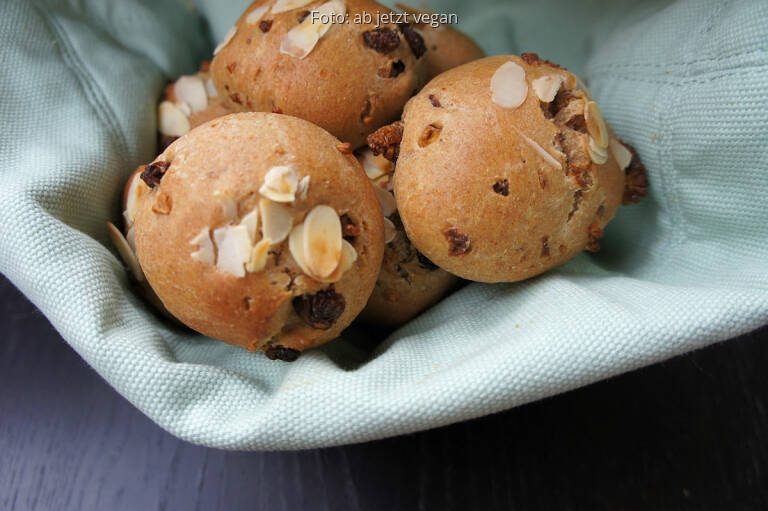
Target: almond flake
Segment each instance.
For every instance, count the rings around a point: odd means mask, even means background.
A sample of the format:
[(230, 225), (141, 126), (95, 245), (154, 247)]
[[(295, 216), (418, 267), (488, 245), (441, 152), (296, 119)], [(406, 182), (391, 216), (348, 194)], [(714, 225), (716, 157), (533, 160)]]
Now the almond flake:
[[(305, 261), (305, 252), (304, 248), (305, 230), (304, 224), (299, 224), (292, 231), (289, 238), (289, 249), (293, 258), (304, 274), (314, 280), (325, 283), (330, 283), (338, 281), (341, 277), (352, 265), (356, 261), (358, 256), (354, 247), (348, 242), (342, 239), (341, 248), (341, 256), (338, 264), (331, 274), (325, 277), (321, 277), (313, 273), (307, 265)], [(302, 276), (298, 276), (297, 281), (302, 278)]]
[(286, 166), (275, 166), (270, 169), (265, 176), (265, 183), (259, 188), (259, 193), (263, 196), (275, 202), (290, 202), (294, 201), (298, 185), (298, 179), (296, 171), (292, 167)]
[(262, 226), (262, 237), (271, 239), (273, 245), (281, 242), (287, 237), (291, 230), (293, 220), (289, 209), (285, 206), (267, 199), (261, 199), (259, 202), (259, 208)]
[[(312, 11), (316, 16), (311, 13), (303, 21), (288, 32), (284, 37), (281, 43), (280, 52), (301, 59), (305, 58), (312, 50), (320, 39), (330, 28), (334, 23), (335, 19), (346, 12), (346, 6), (342, 0), (331, 0)], [(313, 24), (313, 18), (317, 19)]]
[(490, 87), (492, 94), (492, 98), (495, 103), (504, 108), (516, 108), (524, 102), (528, 93), (528, 87), (525, 70), (518, 64), (510, 61), (503, 64), (499, 67), (491, 78)]
[(310, 181), (310, 177), (311, 176), (307, 175), (299, 181), (297, 188), (296, 194), (300, 200), (306, 200), (308, 192)]
[(192, 253), (191, 257), (197, 261), (211, 265), (215, 264), (215, 252), (213, 243), (210, 237), (210, 232), (208, 228), (203, 228), (199, 234), (189, 242), (192, 245), (198, 245), (198, 250)]
[(122, 234), (111, 222), (107, 222), (107, 227), (110, 238), (124, 263), (125, 263), (134, 279), (140, 282), (144, 281), (144, 275), (137, 258), (134, 252), (125, 238)]
[(164, 135), (174, 137), (179, 137), (187, 133), (190, 129), (190, 124), (186, 115), (173, 103), (169, 101), (162, 101), (158, 107), (158, 130)]
[(311, 273), (305, 262), (304, 255), (304, 224), (302, 223), (294, 227), (289, 236), (289, 250), (293, 258), (297, 264), (306, 275), (311, 275)]
[(277, 0), (272, 8), (271, 13), (276, 14), (296, 9), (304, 6), (312, 2), (314, 0)]
[(269, 9), (269, 4), (265, 4), (257, 7), (252, 11), (248, 15), (245, 19), (245, 23), (252, 25), (257, 24), (266, 13)]
[(338, 265), (340, 260), (342, 247), (342, 236), (341, 223), (338, 215), (332, 207), (325, 205), (317, 205), (307, 215), (304, 222), (304, 256), (306, 265), (313, 274), (323, 278), (329, 276)]
[(251, 243), (254, 243), (256, 238), (256, 234), (258, 230), (259, 211), (255, 207), (251, 212), (246, 215), (241, 219), (240, 224), (246, 227)]
[(136, 252), (135, 241), (135, 233), (133, 227), (132, 227), (128, 229), (128, 230), (125, 237), (128, 244), (131, 249), (135, 254)]
[(588, 101), (585, 106), (584, 114), (587, 130), (589, 134), (594, 140), (597, 146), (603, 149), (607, 148), (609, 143), (608, 133), (604, 119), (596, 102), (592, 101)]
[(143, 185), (146, 186), (140, 178), (140, 172), (136, 172), (132, 177), (126, 194), (125, 209), (123, 213), (126, 228), (130, 228), (133, 224), (136, 211), (136, 205), (138, 198), (142, 195), (143, 191), (139, 188)]
[(392, 221), (385, 217), (384, 220), (384, 226), (385, 244), (387, 244), (394, 240), (397, 233), (396, 227)]
[(176, 99), (185, 103), (191, 108), (191, 113), (197, 113), (205, 109), (208, 103), (205, 85), (201, 79), (196, 76), (183, 76), (174, 83), (174, 92)]
[(174, 103), (184, 115), (188, 117), (192, 114), (192, 110), (191, 108), (186, 102), (182, 101), (177, 101)]
[(214, 198), (218, 201), (221, 207), (223, 216), (230, 222), (234, 221), (237, 215), (237, 206), (235, 202), (230, 195), (226, 191), (220, 190), (216, 190), (213, 194)]
[(548, 103), (553, 101), (562, 84), (564, 78), (560, 75), (548, 75), (546, 76), (542, 76), (532, 81), (532, 86), (536, 94), (540, 101)]
[(382, 209), (383, 216), (388, 217), (392, 215), (396, 210), (396, 204), (395, 199), (393, 194), (383, 189), (377, 185), (373, 186)]
[(313, 276), (314, 279), (324, 283), (328, 283), (337, 282), (342, 276), (352, 265), (357, 259), (357, 252), (351, 244), (345, 240), (342, 240), (342, 249), (339, 263), (331, 274), (324, 278)]
[(253, 273), (262, 271), (265, 267), (267, 261), (269, 248), (271, 244), (271, 240), (268, 238), (264, 238), (252, 247), (249, 259), (246, 265), (246, 270)]
[(393, 163), (382, 155), (374, 155), (370, 149), (365, 149), (360, 156), (360, 162), (369, 179), (374, 180), (386, 174), (391, 173), (394, 169), (394, 163)]
[(607, 156), (608, 156), (606, 148), (600, 147), (592, 137), (589, 137), (588, 152), (592, 161), (597, 164), (600, 165), (604, 164), (607, 160)]
[(230, 28), (230, 30), (226, 34), (224, 38), (216, 47), (213, 52), (214, 56), (218, 54), (223, 48), (227, 46), (237, 32), (237, 26), (235, 25)]
[(238, 277), (243, 277), (245, 273), (244, 265), (250, 258), (251, 245), (246, 227), (241, 225), (235, 226), (228, 225), (214, 230), (213, 235), (218, 254), (216, 263), (216, 267), (222, 271)]
[(218, 92), (216, 88), (212, 77), (210, 77), (205, 81), (205, 85), (206, 93), (209, 98), (213, 98), (218, 97)]
[(630, 164), (633, 156), (632, 154), (622, 143), (615, 139), (610, 139), (610, 147), (613, 154), (618, 163), (621, 170), (625, 170)]
[(514, 126), (513, 128), (524, 141), (538, 153), (544, 159), (555, 167), (562, 169), (561, 163), (555, 158), (536, 142), (516, 128)]

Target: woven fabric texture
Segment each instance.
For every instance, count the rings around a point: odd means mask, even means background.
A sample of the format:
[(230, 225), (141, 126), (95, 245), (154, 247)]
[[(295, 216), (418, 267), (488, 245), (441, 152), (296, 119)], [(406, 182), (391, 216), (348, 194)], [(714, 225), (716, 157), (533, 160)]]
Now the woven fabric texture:
[(652, 193), (640, 204), (623, 208), (608, 228), (601, 253), (582, 256), (538, 278), (510, 285), (469, 285), (370, 349), (366, 339), (382, 334), (362, 327), (288, 365), (207, 338), (159, 319), (132, 290), (127, 274), (108, 241), (105, 220), (119, 221), (121, 185), (134, 167), (155, 157), (155, 104), (167, 79), (195, 69), (245, 6), (246, 2), (184, 1), (116, 0), (7, 0), (0, 4), (0, 61), (4, 70), (0, 77), (0, 269), (40, 308), (70, 345), (123, 396), (169, 432), (195, 443), (230, 449), (289, 449), (357, 442), (434, 427), (514, 407), (746, 332), (768, 322), (768, 3), (761, 1), (602, 2), (598, 1), (434, 2), (434, 9), (458, 13), (461, 28), (477, 38), (489, 54), (533, 51), (583, 74), (617, 134), (635, 146), (649, 169)]

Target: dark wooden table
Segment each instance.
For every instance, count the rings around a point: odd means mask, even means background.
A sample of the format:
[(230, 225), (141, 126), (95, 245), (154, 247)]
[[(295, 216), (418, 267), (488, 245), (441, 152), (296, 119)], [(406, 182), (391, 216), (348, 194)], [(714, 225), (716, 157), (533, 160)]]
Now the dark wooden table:
[(507, 509), (542, 510), (701, 509), (727, 510), (768, 509), (768, 377), (768, 328), (693, 354), (501, 414), (414, 435), (358, 445), (297, 452), (237, 453), (192, 446), (167, 434), (125, 401), (72, 351), (41, 314), (7, 280), (0, 278), (0, 501), (1, 510), (240, 510), (423, 510)]

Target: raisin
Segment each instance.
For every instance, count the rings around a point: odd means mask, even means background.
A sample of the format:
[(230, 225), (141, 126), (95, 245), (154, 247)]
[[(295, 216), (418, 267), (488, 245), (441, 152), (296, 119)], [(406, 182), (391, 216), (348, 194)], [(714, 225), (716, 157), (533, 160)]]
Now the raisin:
[(570, 220), (579, 208), (583, 199), (583, 190), (576, 190), (574, 193), (571, 211), (569, 213), (567, 219)]
[(387, 28), (377, 28), (362, 33), (364, 44), (368, 47), (382, 54), (386, 54), (391, 52), (400, 46), (400, 37), (394, 30)]
[(411, 50), (417, 59), (423, 56), (427, 49), (422, 36), (415, 31), (409, 24), (401, 24), (400, 28)]
[(260, 30), (264, 33), (266, 33), (270, 31), (273, 24), (273, 20), (262, 20), (259, 24), (259, 26)]
[(588, 232), (588, 241), (586, 246), (586, 250), (593, 252), (599, 251), (601, 247), (599, 239), (603, 236), (604, 232), (596, 222), (589, 227)]
[(348, 238), (354, 238), (360, 234), (360, 229), (358, 225), (352, 221), (350, 217), (346, 213), (340, 217), (342, 232), (342, 236), (349, 241), (351, 240)]
[(430, 94), (428, 97), (430, 102), (432, 105), (433, 106), (437, 108), (441, 107), (441, 103), (440, 102), (434, 95)]
[(392, 63), (389, 71), (388, 78), (394, 78), (398, 76), (405, 71), (405, 64), (401, 60), (397, 60)]
[(352, 152), (352, 147), (351, 143), (347, 142), (343, 142), (345, 143), (340, 143), (336, 145), (337, 150), (341, 152), (343, 154), (351, 154)]
[(398, 121), (394, 123), (383, 127), (370, 134), (366, 139), (367, 144), (375, 155), (382, 155), (390, 161), (395, 162), (399, 154), (399, 146), (402, 139), (403, 131), (403, 121)]
[(459, 232), (456, 228), (448, 228), (444, 234), (450, 245), (449, 250), (450, 255), (456, 256), (466, 254), (471, 250), (470, 241), (468, 236)]
[(418, 145), (421, 147), (424, 147), (438, 140), (441, 134), (442, 126), (440, 123), (432, 123), (427, 126), (422, 133), (418, 141)]
[(237, 66), (237, 62), (232, 62), (226, 65), (226, 69), (229, 74), (232, 74), (235, 70)]
[(549, 236), (545, 236), (541, 239), (542, 243), (541, 256), (542, 258), (547, 257), (549, 257), (550, 253), (549, 242)]
[(620, 139), (620, 142), (633, 154), (629, 166), (625, 169), (626, 175), (625, 186), (622, 201), (622, 205), (629, 205), (637, 202), (647, 195), (648, 191), (649, 183), (645, 167), (634, 147)]
[(509, 183), (507, 179), (502, 180), (498, 181), (493, 185), (493, 191), (503, 196), (509, 196)]
[(170, 166), (170, 162), (162, 161), (154, 162), (146, 166), (139, 177), (151, 188), (159, 185), (165, 173)]
[(438, 269), (438, 266), (436, 265), (429, 259), (420, 252), (417, 251), (416, 253), (419, 265), (423, 268), (430, 271), (434, 271)]
[(296, 360), (300, 355), (300, 351), (282, 346), (279, 345), (275, 346), (270, 346), (265, 352), (266, 357), (271, 360), (279, 360), (287, 362), (292, 362)]
[(293, 308), (300, 318), (307, 324), (314, 328), (325, 330), (330, 329), (343, 312), (346, 304), (344, 297), (335, 291), (332, 285), (328, 289), (322, 290), (314, 294), (307, 294), (295, 297), (292, 302)]
[(233, 102), (237, 104), (242, 104), (242, 101), (239, 94), (235, 92), (229, 95), (229, 99)]

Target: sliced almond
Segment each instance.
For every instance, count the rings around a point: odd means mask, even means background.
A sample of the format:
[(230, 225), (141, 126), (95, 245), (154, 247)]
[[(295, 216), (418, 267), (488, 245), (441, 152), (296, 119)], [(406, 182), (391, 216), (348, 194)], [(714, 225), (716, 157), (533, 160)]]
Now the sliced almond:
[(188, 118), (179, 107), (169, 101), (162, 101), (158, 107), (158, 129), (161, 134), (173, 137), (179, 137), (187, 133), (190, 129), (190, 124)]
[(258, 23), (264, 15), (269, 9), (269, 4), (265, 4), (257, 7), (252, 11), (248, 15), (245, 19), (245, 23), (253, 25)]
[(524, 102), (528, 93), (528, 87), (525, 70), (518, 64), (510, 61), (503, 64), (499, 67), (491, 78), (490, 87), (492, 94), (492, 98), (495, 103), (504, 108), (516, 108)]
[(259, 202), (259, 208), (261, 219), (263, 238), (267, 238), (271, 239), (273, 245), (282, 242), (288, 235), (291, 231), (293, 220), (289, 209), (285, 206), (267, 199), (261, 199)]
[(513, 127), (513, 128), (524, 141), (531, 147), (544, 159), (549, 163), (558, 169), (562, 169), (562, 164), (548, 152), (535, 141), (523, 133), (517, 128)]
[(197, 236), (190, 241), (190, 244), (198, 246), (198, 250), (191, 254), (192, 258), (203, 263), (213, 265), (215, 262), (215, 252), (213, 243), (210, 236), (210, 230), (207, 228), (203, 228)]
[(576, 83), (577, 87), (583, 91), (589, 100), (593, 100), (593, 97), (589, 89), (585, 83), (577, 76), (575, 76)]
[(111, 222), (107, 222), (107, 227), (110, 238), (113, 244), (117, 250), (121, 258), (128, 268), (134, 279), (140, 282), (144, 281), (144, 275), (137, 258), (134, 252), (123, 235)]
[(125, 237), (128, 244), (131, 249), (135, 254), (136, 252), (135, 241), (135, 232), (133, 227), (130, 227), (126, 233)]
[(235, 25), (230, 28), (230, 29), (226, 34), (222, 41), (217, 45), (213, 52), (214, 56), (218, 54), (223, 48), (227, 46), (237, 32), (237, 26)]
[(342, 240), (342, 250), (339, 263), (332, 273), (325, 278), (313, 276), (314, 279), (324, 283), (328, 283), (337, 282), (352, 265), (357, 259), (357, 253), (354, 247), (350, 243), (345, 240)]
[(610, 147), (613, 154), (616, 159), (621, 170), (626, 170), (630, 164), (633, 156), (631, 152), (622, 143), (615, 139), (610, 139)]
[(191, 108), (186, 102), (177, 100), (174, 104), (184, 115), (188, 117), (192, 114), (192, 110)]
[(354, 247), (348, 242), (342, 239), (341, 257), (338, 264), (331, 274), (325, 277), (316, 276), (307, 265), (305, 261), (304, 241), (305, 235), (304, 224), (299, 224), (292, 231), (289, 238), (289, 249), (293, 258), (304, 274), (308, 277), (320, 282), (326, 283), (338, 281), (341, 277), (352, 265), (357, 259), (358, 255)]
[(304, 6), (312, 2), (314, 0), (277, 0), (271, 10), (271, 14), (277, 14), (285, 12), (299, 8)]
[(542, 76), (532, 81), (532, 86), (536, 94), (540, 101), (548, 103), (553, 101), (563, 82), (563, 77), (560, 75), (545, 75), (547, 76)]
[[(343, 15), (346, 11), (346, 6), (342, 0), (331, 0), (314, 10), (298, 25), (293, 28), (286, 34), (281, 42), (280, 52), (301, 59), (305, 58), (312, 50), (320, 39), (330, 28), (338, 15)], [(312, 13), (318, 13), (314, 17)]]
[(304, 256), (305, 262), (311, 273), (323, 278), (331, 274), (338, 265), (340, 260), (342, 247), (342, 234), (341, 223), (338, 215), (332, 207), (325, 205), (317, 205), (307, 215), (304, 222)]
[(306, 200), (308, 192), (310, 181), (310, 177), (311, 176), (307, 175), (300, 180), (297, 187), (296, 196), (301, 200)]
[(222, 271), (238, 277), (242, 277), (246, 274), (244, 266), (250, 257), (251, 245), (246, 227), (241, 225), (235, 226), (228, 225), (223, 227), (218, 228), (213, 231), (213, 237), (216, 244), (217, 254), (216, 267)]
[(216, 88), (212, 77), (209, 77), (205, 82), (205, 87), (206, 93), (209, 98), (214, 98), (218, 97), (218, 92)]
[(206, 109), (208, 102), (208, 97), (204, 83), (198, 76), (183, 76), (174, 83), (174, 92), (177, 99), (189, 105), (192, 113), (197, 113)]
[(387, 244), (394, 240), (397, 233), (397, 229), (392, 221), (385, 217), (384, 220), (384, 226), (385, 244)]
[(241, 225), (245, 226), (248, 232), (251, 243), (255, 242), (258, 229), (259, 212), (257, 208), (254, 208), (251, 212), (247, 214), (241, 219), (240, 224)]
[(592, 101), (588, 101), (585, 106), (584, 116), (588, 134), (594, 139), (597, 146), (603, 149), (607, 148), (609, 143), (608, 131), (604, 119), (596, 102)]
[(607, 160), (608, 154), (606, 148), (600, 147), (592, 137), (589, 137), (588, 152), (592, 161), (597, 164), (600, 165), (604, 164)]
[(373, 186), (382, 209), (383, 216), (388, 217), (392, 215), (396, 210), (396, 204), (394, 196), (392, 193), (383, 189), (377, 185)]
[(296, 225), (291, 232), (289, 238), (289, 250), (293, 258), (297, 264), (305, 274), (310, 275), (311, 273), (305, 262), (304, 255), (304, 223)]
[(132, 227), (135, 216), (137, 200), (142, 195), (141, 187), (144, 183), (140, 178), (140, 172), (136, 172), (132, 177), (125, 198), (125, 209), (123, 214), (126, 226), (126, 228)]
[(268, 238), (264, 238), (252, 247), (249, 259), (246, 265), (246, 270), (253, 273), (262, 271), (265, 268), (268, 256), (269, 248), (271, 244), (271, 240)]
[(223, 216), (229, 221), (234, 221), (237, 215), (237, 205), (234, 200), (228, 192), (221, 190), (216, 190), (213, 194), (214, 198), (218, 201), (221, 207)]
[(270, 169), (265, 176), (265, 183), (259, 188), (259, 193), (263, 196), (275, 202), (291, 202), (295, 200), (295, 196), (298, 185), (298, 177), (296, 172), (291, 166), (275, 166)]
[(366, 149), (361, 152), (359, 159), (361, 164), (369, 179), (374, 180), (386, 174), (393, 172), (394, 168), (394, 163), (393, 163), (382, 155), (374, 155), (370, 149)]

